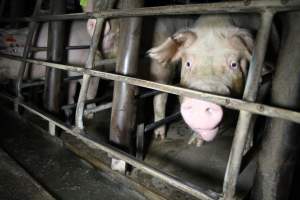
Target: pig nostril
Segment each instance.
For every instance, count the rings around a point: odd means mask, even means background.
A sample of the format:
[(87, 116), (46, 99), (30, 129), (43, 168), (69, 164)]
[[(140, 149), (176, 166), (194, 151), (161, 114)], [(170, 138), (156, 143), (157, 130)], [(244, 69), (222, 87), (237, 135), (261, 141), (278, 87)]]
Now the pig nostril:
[(206, 112), (210, 114), (214, 113), (213, 112), (213, 109), (211, 108), (206, 108), (205, 111)]

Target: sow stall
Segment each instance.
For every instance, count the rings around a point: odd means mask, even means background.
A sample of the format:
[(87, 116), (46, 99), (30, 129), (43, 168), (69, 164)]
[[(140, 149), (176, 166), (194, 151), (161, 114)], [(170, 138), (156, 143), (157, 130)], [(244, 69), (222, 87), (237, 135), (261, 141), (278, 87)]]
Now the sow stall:
[[(299, 66), (299, 60), (295, 54), (300, 45), (297, 35), (299, 28), (295, 25), (299, 20), (300, 1), (295, 0), (285, 1), (264, 0), (260, 1), (240, 1), (169, 6), (136, 8), (142, 6), (141, 2), (128, 0), (125, 8), (119, 9), (110, 9), (114, 1), (103, 1), (103, 7), (98, 12), (86, 13), (63, 14), (64, 1), (52, 1), (56, 6), (52, 14), (41, 15), (39, 11), (43, 0), (38, 0), (32, 17), (20, 18), (1, 18), (0, 22), (29, 22), (29, 31), (24, 52), (22, 57), (1, 54), (1, 57), (23, 61), (22, 62), (15, 90), (16, 97), (1, 93), (1, 97), (14, 101), (14, 109), (18, 114), (20, 106), (49, 122), (49, 131), (54, 137), (58, 128), (73, 136), (91, 149), (104, 151), (124, 164), (124, 172), (127, 164), (152, 176), (156, 177), (182, 191), (199, 199), (235, 199), (239, 175), (254, 156), (258, 156), (258, 166), (251, 196), (255, 199), (274, 199), (287, 197), (282, 184), (291, 184), (292, 179), (286, 178), (295, 163), (294, 158), (287, 158), (288, 154), (296, 154), (294, 141), (297, 136), (297, 128), (294, 123), (300, 123), (299, 102)], [(143, 162), (141, 155), (137, 158), (109, 144), (88, 139), (84, 134), (83, 114), (85, 109), (87, 89), (92, 76), (115, 81), (114, 88), (115, 92), (112, 104), (102, 105), (108, 107), (112, 106), (112, 112), (118, 120), (111, 122), (110, 139), (120, 135), (126, 139), (116, 140), (112, 139), (114, 143), (130, 148), (127, 138), (134, 132), (135, 126), (129, 126), (136, 116), (135, 105), (132, 101), (134, 97), (134, 86), (146, 88), (181, 96), (185, 96), (215, 103), (230, 109), (238, 110), (239, 114), (223, 184), (223, 191), (220, 193), (193, 185), (176, 177), (163, 172)], [(261, 21), (256, 38), (253, 57), (250, 66), (243, 97), (239, 99), (217, 95), (171, 85), (135, 78), (138, 52), (136, 51), (141, 31), (133, 32), (140, 29), (141, 23), (141, 17), (150, 16), (198, 14), (208, 14), (212, 13), (255, 13), (259, 14)], [(94, 34), (90, 42), (88, 59), (84, 68), (61, 64), (61, 57), (63, 49), (86, 48), (88, 47), (65, 47), (61, 33), (64, 20), (76, 20), (93, 18), (97, 20)], [(126, 18), (124, 28), (128, 30), (123, 32), (123, 50), (117, 59), (116, 73), (103, 72), (94, 69), (95, 53), (99, 43), (104, 22), (108, 18)], [(268, 42), (275, 14), (285, 12), (287, 29), (283, 39), (272, 84), (270, 105), (258, 103), (257, 99)], [(76, 106), (75, 128), (54, 117), (60, 108), (58, 103), (59, 85), (62, 81), (61, 70), (73, 71), (83, 75), (81, 88)], [(29, 103), (22, 100), (22, 89), (36, 84), (29, 85), (23, 84), (23, 77), (27, 63), (43, 65), (50, 68), (45, 83), (47, 100), (46, 107), (52, 114), (47, 113)], [(49, 21), (53, 27), (51, 47), (47, 47), (48, 53), (51, 51), (48, 61), (35, 60), (30, 58), (32, 50), (37, 49), (33, 45), (33, 39), (39, 23)], [(254, 115), (270, 117), (269, 124), (265, 130), (266, 134), (263, 145), (258, 152), (255, 145), (245, 153), (247, 139), (253, 130), (251, 125), (254, 121)], [(170, 117), (162, 121), (153, 124), (144, 128), (141, 124), (137, 129), (137, 148), (143, 145), (144, 133), (149, 126), (156, 127), (168, 121)], [(120, 123), (123, 130), (114, 129), (115, 123)], [(125, 107), (129, 108), (123, 114), (119, 107)], [(115, 60), (102, 60), (103, 63), (111, 63)], [(274, 174), (273, 178), (269, 174), (270, 169)], [(286, 160), (292, 163), (285, 165)], [(126, 38), (136, 38), (130, 41)], [(274, 181), (267, 181), (271, 177)]]

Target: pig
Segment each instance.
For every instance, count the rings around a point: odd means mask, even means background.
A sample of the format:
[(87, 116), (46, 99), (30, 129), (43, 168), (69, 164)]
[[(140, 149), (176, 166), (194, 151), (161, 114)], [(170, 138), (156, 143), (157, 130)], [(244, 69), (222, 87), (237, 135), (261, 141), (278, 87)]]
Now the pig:
[[(253, 37), (249, 30), (237, 27), (234, 22), (235, 20), (229, 15), (208, 15), (202, 16), (191, 26), (193, 21), (191, 18), (179, 17), (160, 17), (156, 19), (153, 30), (153, 35), (143, 35), (144, 38), (152, 37), (152, 48), (147, 52), (151, 59), (149, 73), (146, 78), (153, 81), (167, 84), (171, 84), (174, 74), (174, 64), (181, 60), (181, 72), (180, 85), (187, 88), (228, 96), (239, 97), (242, 93), (248, 69), (248, 64), (251, 58), (253, 46)], [(181, 96), (180, 101), (180, 110), (184, 120), (187, 124), (195, 133), (192, 138), (196, 139), (197, 146), (199, 146), (205, 141), (211, 141), (217, 136), (218, 128), (223, 116), (223, 109), (218, 105), (204, 101)], [(104, 45), (107, 49), (112, 48), (112, 56), (117, 52), (115, 43), (116, 43), (119, 30), (117, 25), (119, 20), (115, 19), (106, 22), (105, 28), (108, 40), (103, 40)], [(162, 120), (165, 116), (165, 111), (167, 100), (167, 94), (160, 94), (155, 96), (153, 100), (154, 112), (154, 121)], [(166, 126), (162, 126), (153, 131), (156, 138), (164, 139), (166, 134)], [(95, 19), (89, 19), (87, 25), (88, 31), (92, 36), (96, 21)], [(92, 12), (95, 6), (95, 2), (90, 0), (85, 11)], [(144, 18), (144, 25), (149, 22)], [(148, 34), (152, 31), (143, 31)], [(114, 38), (113, 42), (110, 38)], [(147, 28), (148, 25), (142, 28)], [(111, 26), (116, 28), (111, 29)]]
[[(151, 67), (156, 71), (156, 80), (165, 83), (170, 82), (163, 72), (168, 72), (167, 68), (174, 62), (181, 61), (181, 70), (180, 85), (183, 87), (215, 94), (238, 97), (242, 94), (253, 47), (253, 37), (248, 30), (237, 27), (229, 15), (209, 15), (205, 16), (201, 16), (195, 23), (193, 27), (183, 30), (181, 30), (165, 39), (161, 44), (150, 49), (148, 53), (153, 60)], [(218, 128), (223, 116), (223, 111), (222, 107), (216, 104), (183, 96), (180, 99), (180, 110), (184, 120), (189, 127), (194, 131), (197, 147), (206, 142), (212, 141), (217, 136)], [(165, 113), (165, 106), (167, 97), (166, 93), (154, 98), (157, 98), (157, 103), (154, 102), (155, 110), (155, 119), (158, 120), (164, 117)], [(165, 125), (155, 131), (156, 136), (163, 138), (165, 137)]]
[[(28, 28), (9, 30), (1, 30), (0, 41), (1, 52), (12, 55), (22, 56), (26, 40), (26, 36), (28, 33)], [(68, 44), (70, 46), (88, 45), (90, 42), (90, 37), (86, 29), (86, 20), (82, 21), (76, 21), (71, 23), (70, 28), (70, 32)], [(0, 75), (1, 81), (8, 79), (16, 79), (21, 62), (4, 58), (0, 58)], [(89, 49), (75, 49), (73, 50), (68, 50), (66, 60), (67, 64), (75, 66), (84, 66), (88, 55)], [(23, 78), (35, 79), (44, 79), (45, 75), (45, 67), (33, 65), (30, 71), (26, 73), (28, 75)], [(36, 46), (41, 47), (47, 46), (48, 28), (48, 24), (46, 23), (42, 25), (37, 38)], [(91, 80), (87, 94), (87, 99), (91, 99), (95, 98), (98, 86), (99, 78), (93, 77)], [(69, 85), (68, 104), (76, 103), (74, 97), (75, 97), (77, 81), (71, 81)], [(46, 60), (46, 52), (36, 52), (33, 56), (35, 59)], [(95, 65), (100, 59), (101, 55), (99, 51), (97, 51), (95, 59)], [(74, 72), (68, 72), (68, 76), (73, 76), (78, 74)], [(92, 116), (88, 114), (87, 118), (91, 118)], [(96, 105), (87, 105), (91, 107)]]

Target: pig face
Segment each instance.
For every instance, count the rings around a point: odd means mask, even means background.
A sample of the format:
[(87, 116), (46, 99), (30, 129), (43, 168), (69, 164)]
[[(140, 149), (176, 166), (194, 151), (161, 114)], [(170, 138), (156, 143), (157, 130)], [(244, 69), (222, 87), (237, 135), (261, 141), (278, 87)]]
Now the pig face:
[[(253, 40), (249, 32), (227, 24), (226, 26), (215, 26), (195, 27), (189, 30), (179, 32), (170, 37), (163, 43), (159, 46), (149, 50), (150, 57), (165, 65), (173, 61), (181, 60), (182, 67), (181, 70), (181, 79), (180, 84), (184, 87), (216, 94), (236, 96), (241, 95), (247, 73), (247, 66), (251, 57), (251, 51), (253, 47)], [(209, 141), (213, 140), (217, 133), (219, 124), (223, 116), (223, 109), (218, 105), (212, 103), (187, 97), (181, 97), (181, 113), (185, 121), (198, 135), (202, 140)]]

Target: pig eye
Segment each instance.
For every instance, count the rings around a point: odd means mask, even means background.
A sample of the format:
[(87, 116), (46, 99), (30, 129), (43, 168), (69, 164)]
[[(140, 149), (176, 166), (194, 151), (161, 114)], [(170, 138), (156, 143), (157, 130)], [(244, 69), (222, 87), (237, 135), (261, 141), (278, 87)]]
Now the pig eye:
[(236, 61), (231, 61), (230, 64), (230, 68), (234, 69), (238, 68), (239, 65), (238, 64)]
[(187, 61), (186, 63), (186, 67), (189, 68), (191, 67), (191, 62)]

